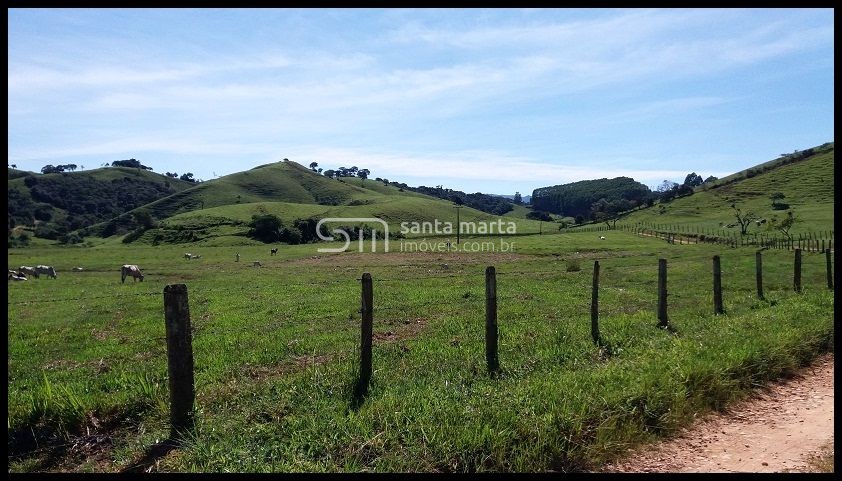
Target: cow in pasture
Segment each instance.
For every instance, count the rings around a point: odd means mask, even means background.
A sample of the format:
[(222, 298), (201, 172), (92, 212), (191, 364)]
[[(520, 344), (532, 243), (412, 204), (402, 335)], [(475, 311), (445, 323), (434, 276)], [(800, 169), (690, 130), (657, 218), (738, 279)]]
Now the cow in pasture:
[(192, 258), (193, 254), (189, 253), (185, 253), (184, 256), (184, 258), (189, 260), (190, 259)]
[(13, 281), (26, 281), (28, 280), (26, 276), (21, 273), (18, 273), (15, 271), (10, 270), (8, 276), (8, 280)]
[(17, 271), (26, 276), (31, 276), (36, 278), (37, 280), (38, 276), (38, 272), (35, 269), (34, 267), (26, 266), (20, 266), (19, 270)]
[(202, 255), (187, 253), (185, 254), (185, 258), (189, 260), (192, 259), (200, 259)]
[(277, 254), (278, 250), (278, 248), (274, 248), (270, 249), (270, 255), (274, 256), (275, 255)]
[(74, 267), (73, 266), (72, 271), (76, 272), (80, 272), (84, 270), (82, 267)]
[(138, 278), (142, 283), (144, 276), (141, 271), (137, 265), (123, 265), (121, 268), (121, 282), (124, 283), (127, 276), (131, 276), (133, 279), (133, 281), (137, 281)]
[(240, 254), (238, 253), (236, 253), (235, 260), (235, 262), (239, 262), (240, 260)]
[(26, 276), (32, 276), (36, 278), (40, 277), (37, 271), (35, 267), (25, 266), (20, 266), (19, 271), (22, 274)]
[(605, 236), (600, 236), (600, 240), (605, 240)]
[(258, 261), (254, 261), (253, 263), (253, 267), (260, 267), (263, 265)]
[(39, 275), (44, 274), (51, 278), (55, 279), (57, 278), (57, 274), (53, 266), (41, 265), (35, 266), (35, 270)]

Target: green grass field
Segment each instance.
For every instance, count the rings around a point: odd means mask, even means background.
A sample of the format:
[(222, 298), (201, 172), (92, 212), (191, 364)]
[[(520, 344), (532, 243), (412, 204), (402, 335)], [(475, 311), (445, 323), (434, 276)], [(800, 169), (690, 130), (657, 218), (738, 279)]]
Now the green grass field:
[[(138, 463), (158, 471), (241, 472), (428, 472), (587, 470), (625, 452), (631, 446), (675, 431), (699, 413), (723, 407), (771, 379), (784, 375), (834, 347), (833, 294), (826, 286), (824, 255), (804, 253), (802, 294), (792, 292), (792, 251), (764, 251), (764, 301), (756, 298), (753, 249), (702, 245), (675, 245), (625, 232), (564, 234), (554, 234), (510, 237), (511, 252), (400, 252), (401, 241), (393, 241), (391, 253), (349, 252), (320, 255), (316, 245), (281, 246), (278, 256), (269, 256), (269, 245), (224, 243), (234, 237), (217, 236), (216, 243), (185, 245), (123, 245), (116, 239), (90, 248), (50, 246), (8, 250), (8, 266), (51, 264), (59, 271), (58, 279), (37, 279), (8, 285), (8, 442), (10, 471), (120, 471)], [(150, 461), (148, 449), (169, 435), (166, 343), (164, 337), (163, 288), (174, 283), (187, 284), (190, 303), (195, 371), (197, 428), (176, 451)], [(360, 275), (370, 271), (374, 280), (374, 371), (368, 396), (359, 404), (353, 397), (360, 332)], [(497, 268), (500, 376), (487, 375), (484, 354), (484, 268), (490, 264)], [(657, 266), (660, 257), (668, 259), (669, 316), (676, 333), (656, 328)], [(600, 329), (605, 345), (596, 347), (589, 336), (593, 260), (600, 260)], [(711, 256), (722, 257), (725, 315), (713, 316)], [(119, 265), (140, 264), (146, 281), (120, 283)], [(254, 204), (225, 207), (230, 215), (247, 218)], [(200, 260), (184, 260), (184, 251), (203, 255)], [(464, 243), (491, 242), (494, 238), (466, 238)]]
[[(760, 218), (771, 219), (774, 215), (781, 219), (785, 216), (785, 211), (772, 209), (771, 193), (779, 192), (785, 195), (783, 202), (788, 204), (798, 220), (790, 232), (796, 235), (810, 232), (829, 231), (834, 229), (834, 176), (835, 152), (832, 147), (827, 151), (810, 157), (802, 161), (782, 166), (768, 172), (714, 189), (699, 191), (690, 196), (676, 199), (669, 203), (634, 212), (624, 217), (621, 221), (629, 224), (642, 223), (649, 225), (664, 225), (675, 231), (681, 228), (697, 232), (716, 232), (720, 235), (739, 235), (739, 228), (728, 229), (722, 226), (735, 222), (734, 211), (730, 206), (734, 201), (743, 213), (754, 212)], [(752, 225), (747, 233), (771, 236), (783, 236), (768, 223), (761, 226)]]

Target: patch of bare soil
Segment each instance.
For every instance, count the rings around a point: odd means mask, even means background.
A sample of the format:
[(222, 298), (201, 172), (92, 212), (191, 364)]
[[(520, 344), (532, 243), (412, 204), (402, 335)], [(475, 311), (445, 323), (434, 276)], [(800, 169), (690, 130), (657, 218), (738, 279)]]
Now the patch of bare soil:
[(705, 417), (683, 431), (677, 437), (638, 450), (623, 460), (603, 467), (602, 472), (807, 472), (811, 462), (833, 440), (834, 400), (833, 386), (834, 357), (831, 353), (819, 357), (814, 363), (787, 380), (771, 384), (756, 396), (736, 404), (726, 411)]
[(372, 335), (374, 343), (387, 342), (386, 343), (400, 341), (416, 337), (427, 325), (427, 319), (419, 317), (417, 318), (410, 318), (404, 319), (398, 322), (389, 322), (388, 324), (393, 326), (393, 328), (384, 332), (376, 332)]

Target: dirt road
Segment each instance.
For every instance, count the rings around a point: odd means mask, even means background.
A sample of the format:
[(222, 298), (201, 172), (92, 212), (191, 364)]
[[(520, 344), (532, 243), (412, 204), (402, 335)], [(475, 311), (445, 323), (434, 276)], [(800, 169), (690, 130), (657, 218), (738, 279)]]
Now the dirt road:
[(833, 441), (834, 402), (833, 381), (834, 354), (826, 354), (788, 380), (770, 385), (756, 396), (736, 404), (726, 412), (708, 416), (686, 429), (675, 438), (639, 449), (624, 460), (604, 467), (602, 472), (798, 472), (804, 470), (810, 458)]

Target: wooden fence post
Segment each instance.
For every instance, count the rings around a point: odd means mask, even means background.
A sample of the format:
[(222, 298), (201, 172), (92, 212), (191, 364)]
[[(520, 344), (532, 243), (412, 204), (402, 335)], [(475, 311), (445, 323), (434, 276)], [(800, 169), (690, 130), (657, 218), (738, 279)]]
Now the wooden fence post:
[(594, 260), (594, 266), (592, 286), (591, 322), (591, 333), (593, 341), (596, 345), (600, 345), (600, 339), (598, 323), (598, 298), (599, 276), (599, 262)]
[(833, 290), (832, 264), (831, 263), (831, 252), (829, 248), (825, 250), (826, 261), (826, 265), (827, 281), (828, 289)]
[(194, 385), (194, 366), (192, 348), (192, 339), (187, 289), (183, 283), (164, 286), (164, 300), (170, 399), (170, 439), (175, 439), (185, 432), (194, 428), (193, 410), (195, 394)]
[(669, 322), (667, 314), (667, 263), (666, 259), (659, 259), (658, 280), (658, 327), (662, 327), (665, 328), (669, 326)]
[(762, 251), (758, 250), (756, 253), (756, 282), (758, 298), (762, 300), (764, 297), (763, 293), (762, 276)]
[(486, 287), (486, 326), (485, 330), (486, 346), (486, 354), (487, 368), (490, 373), (497, 373), (499, 370), (499, 362), (497, 349), (498, 339), (497, 314), (496, 269), (492, 266), (488, 266), (485, 271)]
[(372, 368), (372, 346), (373, 324), (373, 290), (371, 273), (363, 273), (361, 280), (361, 318), (360, 365), (360, 372), (356, 392), (359, 397), (366, 394), (370, 383)]
[(801, 293), (801, 257), (801, 249), (796, 247), (795, 251), (794, 274), (794, 291)]
[(720, 256), (716, 254), (713, 258), (713, 284), (714, 312), (716, 315), (724, 313), (722, 298), (721, 277), (721, 273)]

